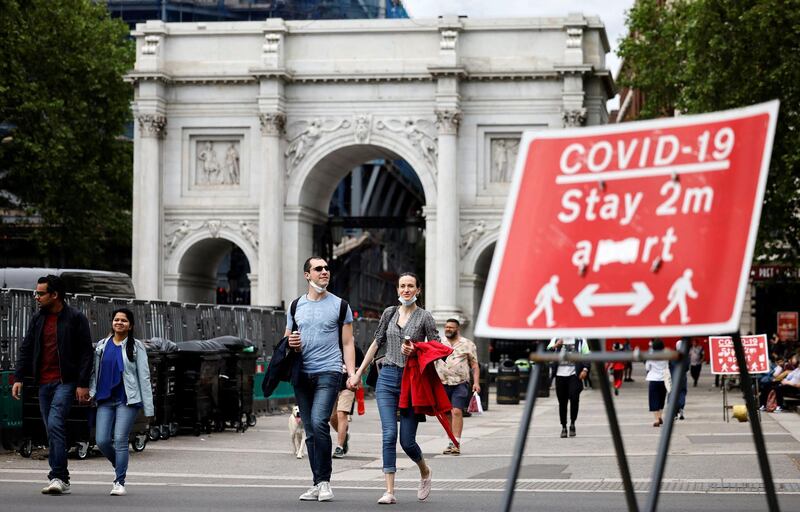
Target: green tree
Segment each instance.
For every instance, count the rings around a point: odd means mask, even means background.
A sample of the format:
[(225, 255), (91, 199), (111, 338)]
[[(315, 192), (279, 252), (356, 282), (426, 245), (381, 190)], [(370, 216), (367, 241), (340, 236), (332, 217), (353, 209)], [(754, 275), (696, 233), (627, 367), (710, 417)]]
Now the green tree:
[(60, 259), (50, 264), (105, 267), (108, 252), (130, 247), (132, 184), (132, 145), (121, 136), (130, 117), (131, 86), (123, 81), (123, 74), (133, 67), (135, 55), (134, 43), (129, 39), (127, 26), (121, 20), (112, 20), (104, 6), (88, 0), (0, 0), (0, 121), (13, 128), (10, 139), (0, 145), (0, 189), (16, 195), (29, 213), (39, 215), (43, 221), (42, 227), (31, 231), (43, 258), (54, 254)]
[(796, 264), (800, 262), (800, 0), (679, 0), (668, 2), (661, 0), (639, 0), (627, 16), (628, 35), (621, 41), (620, 48), (626, 71), (620, 78), (621, 85), (642, 90), (645, 100), (641, 116), (647, 118), (669, 115), (675, 110), (685, 113), (699, 113), (739, 107), (779, 98), (781, 103), (756, 252), (756, 257)]

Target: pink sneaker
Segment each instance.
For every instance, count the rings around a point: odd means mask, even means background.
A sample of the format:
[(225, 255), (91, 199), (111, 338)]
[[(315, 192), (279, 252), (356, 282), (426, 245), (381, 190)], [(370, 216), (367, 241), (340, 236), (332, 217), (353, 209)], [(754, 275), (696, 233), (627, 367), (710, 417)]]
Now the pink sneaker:
[(427, 477), (421, 479), (417, 495), (419, 500), (425, 500), (429, 495), (431, 490), (432, 476), (432, 469), (428, 466), (429, 472)]

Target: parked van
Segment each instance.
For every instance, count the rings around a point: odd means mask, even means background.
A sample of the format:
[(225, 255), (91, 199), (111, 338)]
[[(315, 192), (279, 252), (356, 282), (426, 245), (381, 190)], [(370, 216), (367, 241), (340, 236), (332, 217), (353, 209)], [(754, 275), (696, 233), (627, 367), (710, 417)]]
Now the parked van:
[(83, 269), (31, 268), (0, 268), (0, 288), (14, 288), (35, 290), (39, 278), (51, 274), (61, 277), (64, 282), (67, 293), (74, 294), (85, 294), (116, 298), (135, 298), (135, 293), (132, 281), (128, 275), (123, 273)]

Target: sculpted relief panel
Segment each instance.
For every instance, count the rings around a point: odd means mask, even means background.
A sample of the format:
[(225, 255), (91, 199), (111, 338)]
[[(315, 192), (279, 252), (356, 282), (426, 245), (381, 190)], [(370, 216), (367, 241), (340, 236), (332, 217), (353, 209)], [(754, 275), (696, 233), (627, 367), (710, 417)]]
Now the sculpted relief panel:
[(493, 183), (509, 183), (512, 179), (515, 165), (520, 143), (520, 138), (492, 138), (490, 144), (490, 161), (491, 165), (490, 180)]
[(201, 186), (221, 186), (229, 185), (239, 186), (241, 177), (240, 166), (240, 142), (235, 140), (225, 140), (195, 139), (196, 153), (194, 184)]

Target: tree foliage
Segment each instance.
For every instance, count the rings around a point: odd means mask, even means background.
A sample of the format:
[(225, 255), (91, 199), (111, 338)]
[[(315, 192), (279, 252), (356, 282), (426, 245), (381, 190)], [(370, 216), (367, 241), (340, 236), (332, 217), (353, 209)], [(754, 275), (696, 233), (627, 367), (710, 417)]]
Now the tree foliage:
[(132, 182), (132, 144), (120, 137), (130, 117), (131, 86), (121, 78), (133, 66), (135, 51), (125, 23), (110, 18), (105, 6), (90, 0), (0, 0), (0, 32), (3, 36), (0, 52), (0, 121), (14, 127), (10, 140), (0, 146), (0, 187), (17, 196), (27, 211), (42, 217), (43, 227), (31, 230), (43, 255), (60, 254), (60, 261), (50, 264), (104, 267), (105, 253), (130, 245)]
[(621, 41), (620, 54), (624, 61), (620, 84), (641, 90), (645, 99), (641, 117), (648, 118), (670, 115), (675, 110), (685, 113), (700, 113), (739, 107), (776, 99), (781, 101), (779, 116), (760, 228), (756, 256), (762, 259), (796, 264), (800, 262), (800, 0), (678, 0), (667, 2), (660, 0), (639, 0), (627, 16), (628, 35)]

